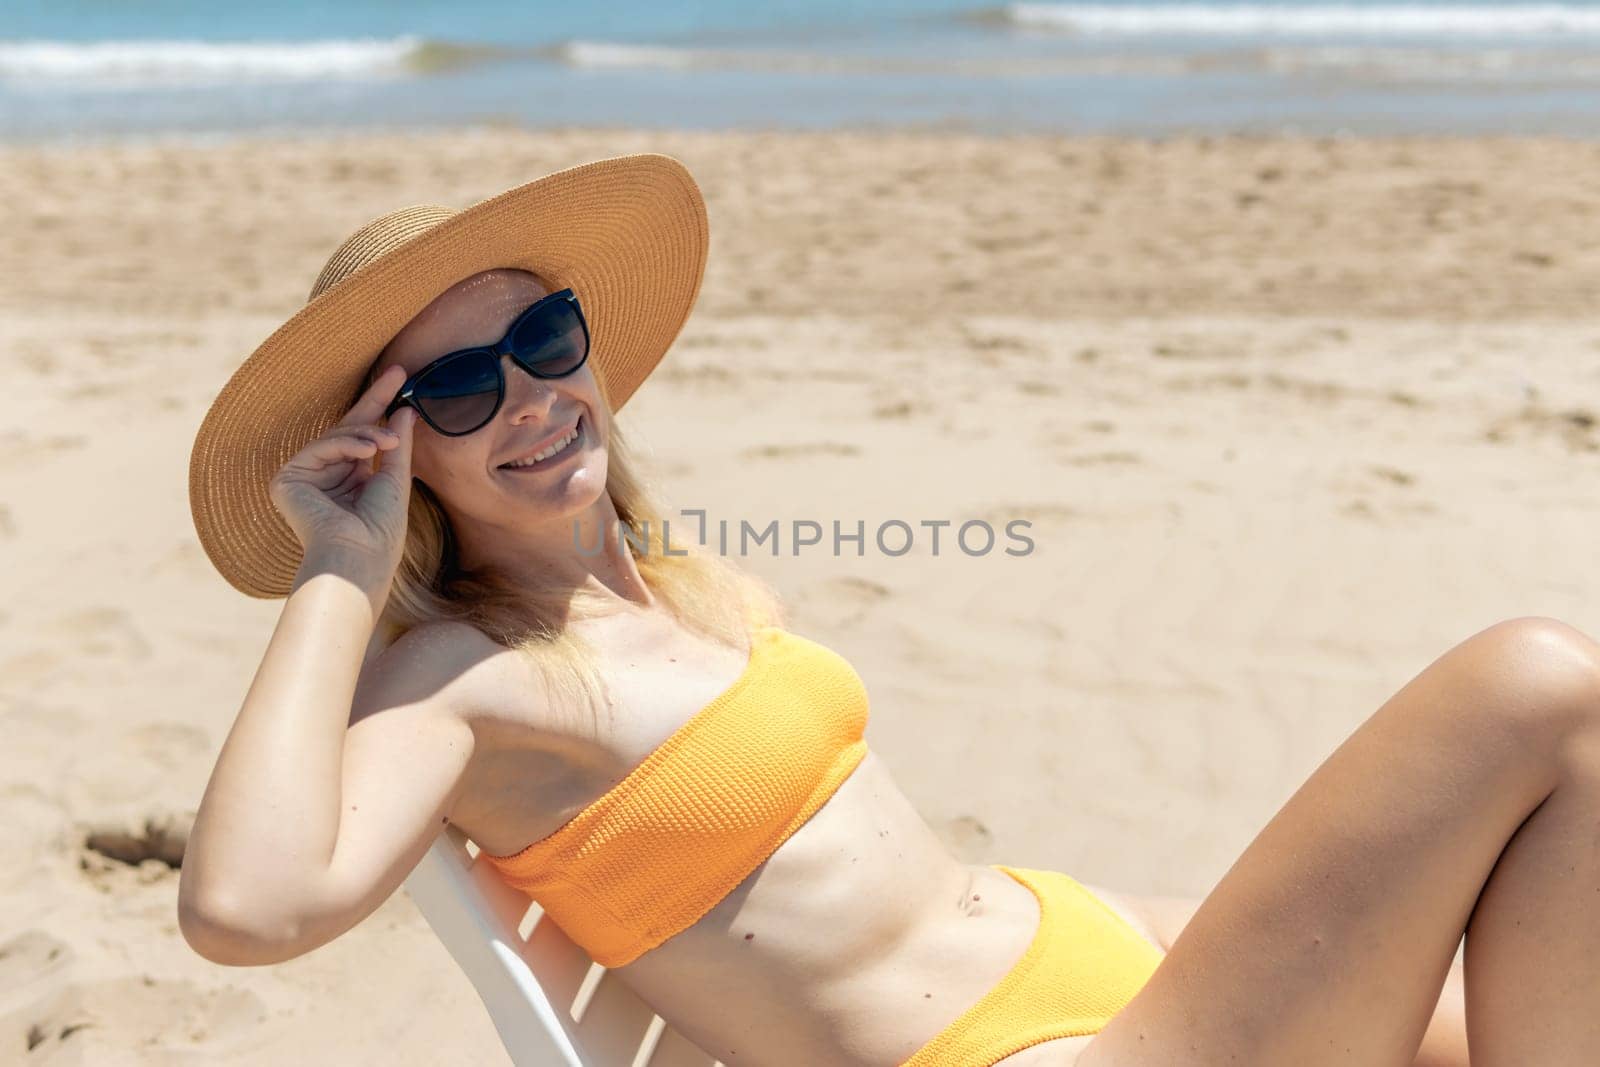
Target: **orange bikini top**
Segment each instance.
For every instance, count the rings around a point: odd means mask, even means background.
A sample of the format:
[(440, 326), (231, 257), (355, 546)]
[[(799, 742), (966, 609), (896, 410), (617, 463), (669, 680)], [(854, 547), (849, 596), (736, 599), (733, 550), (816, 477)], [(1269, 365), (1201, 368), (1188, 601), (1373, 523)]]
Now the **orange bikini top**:
[(509, 856), (482, 854), (508, 884), (530, 895), (574, 942), (606, 968), (625, 965), (697, 921), (763, 862), (832, 796), (865, 755), (868, 700), (863, 682), (845, 659), (823, 646), (774, 626), (755, 631), (748, 663), (741, 676), (676, 731), (617, 784), (554, 833)]

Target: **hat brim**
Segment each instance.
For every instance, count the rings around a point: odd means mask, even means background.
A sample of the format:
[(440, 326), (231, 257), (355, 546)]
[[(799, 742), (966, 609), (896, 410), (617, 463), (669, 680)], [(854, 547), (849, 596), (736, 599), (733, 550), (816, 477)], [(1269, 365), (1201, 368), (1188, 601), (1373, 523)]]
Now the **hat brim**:
[(191, 455), (189, 481), (191, 512), (201, 544), (217, 570), (237, 589), (256, 598), (286, 597), (302, 559), (302, 546), (269, 498), (270, 481), (293, 455), (344, 417), (372, 362), (400, 329), (444, 291), (467, 277), (497, 267), (522, 268), (577, 293), (591, 330), (591, 364), (613, 409), (620, 409), (662, 358), (689, 316), (703, 279), (709, 240), (705, 204), (691, 175), (676, 158), (652, 153), (605, 159), (547, 175), (459, 211), (362, 267), (313, 299), (262, 343), (227, 381), (200, 425)]

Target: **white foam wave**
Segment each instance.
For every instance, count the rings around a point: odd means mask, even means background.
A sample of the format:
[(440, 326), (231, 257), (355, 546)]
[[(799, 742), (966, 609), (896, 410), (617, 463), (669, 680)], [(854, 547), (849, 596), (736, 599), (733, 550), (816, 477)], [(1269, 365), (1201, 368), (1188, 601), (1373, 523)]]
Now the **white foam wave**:
[(386, 39), (334, 39), (271, 43), (176, 40), (120, 40), (97, 42), (70, 42), (39, 40), (0, 42), (0, 81), (16, 85), (66, 84), (88, 87), (198, 86), (250, 82), (295, 82), (330, 79), (343, 80), (390, 76), (404, 73), (407, 62), (424, 44), (420, 37), (404, 36)]
[(1543, 36), (1566, 34), (1600, 34), (1600, 8), (1565, 5), (1397, 5), (1363, 6), (1337, 4), (1302, 6), (1175, 4), (1124, 6), (1085, 4), (1022, 4), (1010, 4), (1001, 10), (1003, 20), (1016, 26), (1071, 31), (1088, 35), (1365, 36), (1435, 36), (1458, 37)]
[(1189, 61), (1181, 57), (1153, 56), (1108, 56), (998, 57), (994, 58), (871, 56), (757, 50), (699, 49), (573, 40), (544, 51), (545, 57), (576, 68), (629, 68), (692, 71), (735, 71), (813, 75), (942, 75), (969, 77), (1007, 77), (1125, 73), (1180, 74), (1187, 70)]
[(541, 52), (546, 59), (581, 68), (650, 68), (683, 71), (738, 71), (816, 75), (942, 75), (984, 78), (1134, 76), (1180, 77), (1187, 74), (1229, 72), (1400, 82), (1478, 82), (1498, 76), (1515, 77), (1521, 82), (1586, 82), (1595, 80), (1600, 57), (1589, 51), (1557, 51), (1550, 48), (1426, 48), (1368, 43), (1354, 46), (1281, 44), (1173, 54), (1124, 49), (1093, 53), (1031, 57), (964, 58), (855, 56), (750, 50), (697, 49), (572, 40)]
[(588, 68), (621, 67), (638, 67), (684, 69), (714, 65), (718, 57), (715, 53), (703, 50), (658, 46), (620, 44), (594, 41), (575, 40), (566, 42), (554, 49), (555, 57), (570, 66)]
[(576, 68), (622, 68), (723, 71), (730, 70), (796, 73), (806, 74), (859, 72), (871, 68), (874, 60), (822, 54), (755, 49), (713, 49), (631, 44), (588, 40), (571, 40), (550, 49), (548, 54), (557, 61)]
[(1399, 83), (1474, 83), (1504, 87), (1515, 85), (1591, 84), (1600, 80), (1600, 56), (1584, 53), (1490, 49), (1468, 52), (1417, 49), (1320, 47), (1303, 49), (1271, 48), (1258, 54), (1259, 68), (1275, 74), (1319, 76), (1353, 80)]

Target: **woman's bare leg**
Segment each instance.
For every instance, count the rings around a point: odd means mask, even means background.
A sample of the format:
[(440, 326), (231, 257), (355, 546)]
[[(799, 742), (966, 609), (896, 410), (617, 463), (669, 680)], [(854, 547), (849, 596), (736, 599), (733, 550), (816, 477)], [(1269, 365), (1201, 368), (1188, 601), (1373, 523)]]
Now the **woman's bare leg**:
[(1600, 746), (1593, 735), (1581, 735), (1563, 750), (1559, 784), (1507, 844), (1479, 898), (1467, 930), (1465, 957), (1468, 1038), (1474, 1067), (1535, 1064), (1600, 1064), (1600, 863)]
[(1412, 1065), (1437, 1006), (1456, 948), (1466, 930), (1466, 1006), (1474, 1067), (1532, 1064), (1563, 1067), (1600, 1063), (1600, 907), (1600, 645), (1556, 620), (1531, 618), (1499, 623), (1455, 646), (1407, 684), (1333, 753), (1277, 813), (1202, 903), (1146, 986), (1084, 1050), (1077, 1067), (1207, 1067), (1225, 1065)]
[(1470, 1067), (1465, 1005), (1465, 980), (1463, 963), (1457, 962), (1451, 968), (1412, 1067)]
[[(1459, 958), (1452, 963), (1418, 1051), (1411, 1067), (1469, 1067), (1465, 1007), (1465, 978), (1463, 961)], [(1136, 929), (1150, 937), (1163, 953), (1168, 952), (1203, 901), (1199, 898), (1170, 896), (1136, 895), (1088, 886), (1098, 897), (1116, 899), (1137, 918)]]

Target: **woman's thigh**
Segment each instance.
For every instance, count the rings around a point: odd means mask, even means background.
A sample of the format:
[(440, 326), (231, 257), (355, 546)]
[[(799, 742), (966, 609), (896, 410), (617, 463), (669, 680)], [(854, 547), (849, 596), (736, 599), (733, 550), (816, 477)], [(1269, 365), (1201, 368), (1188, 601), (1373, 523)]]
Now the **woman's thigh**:
[[(1451, 967), (1412, 1067), (1469, 1067), (1465, 1021), (1465, 983), (1462, 962), (1458, 954)], [(1087, 888), (1119, 914), (1164, 954), (1171, 947), (1203, 901), (1199, 898), (1132, 894), (1083, 883)], [(1056, 1039), (1025, 1049), (998, 1062), (994, 1067), (1072, 1067), (1095, 1035)]]
[(1272, 819), (1186, 922), (1149, 982), (1077, 1057), (1078, 1067), (1208, 1067), (1212, 1064), (1411, 1065), (1435, 1012), (1455, 953), (1480, 892), (1507, 840), (1554, 787), (1563, 717), (1589, 714), (1597, 693), (1594, 652), (1583, 636), (1551, 620), (1519, 619), (1493, 626), (1449, 650), (1384, 704), (1323, 763)]
[[(1459, 951), (1451, 966), (1413, 1067), (1464, 1067), (1468, 1064), (1465, 1022), (1465, 977)], [(1132, 924), (1148, 937), (1164, 952), (1172, 946), (1203, 901), (1199, 898), (1113, 893), (1107, 890), (1093, 889), (1097, 894), (1113, 895), (1122, 912), (1132, 916)]]

